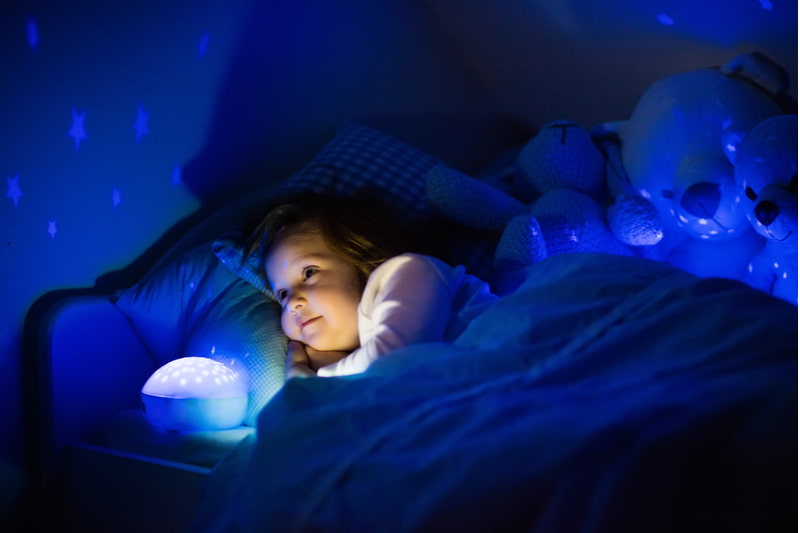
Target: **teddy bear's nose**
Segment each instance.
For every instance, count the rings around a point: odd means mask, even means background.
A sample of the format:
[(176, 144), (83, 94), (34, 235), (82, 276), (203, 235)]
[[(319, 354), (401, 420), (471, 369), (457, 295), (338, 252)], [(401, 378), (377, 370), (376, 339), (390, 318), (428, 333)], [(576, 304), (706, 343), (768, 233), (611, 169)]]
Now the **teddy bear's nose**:
[(777, 217), (779, 215), (780, 209), (777, 204), (771, 201), (765, 200), (758, 203), (755, 207), (755, 215), (758, 221), (765, 226), (769, 226)]
[(681, 199), (681, 205), (688, 213), (701, 218), (713, 218), (719, 206), (721, 199), (720, 187), (716, 184), (707, 182), (700, 182), (692, 185), (686, 190)]

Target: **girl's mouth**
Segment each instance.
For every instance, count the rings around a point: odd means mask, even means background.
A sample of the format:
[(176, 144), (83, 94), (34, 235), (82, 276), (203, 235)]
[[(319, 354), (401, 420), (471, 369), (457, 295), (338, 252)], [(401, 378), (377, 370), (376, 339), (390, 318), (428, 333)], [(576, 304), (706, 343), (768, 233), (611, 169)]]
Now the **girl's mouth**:
[(305, 328), (308, 325), (312, 323), (320, 318), (320, 316), (318, 316), (303, 321), (299, 323), (299, 326), (301, 330)]

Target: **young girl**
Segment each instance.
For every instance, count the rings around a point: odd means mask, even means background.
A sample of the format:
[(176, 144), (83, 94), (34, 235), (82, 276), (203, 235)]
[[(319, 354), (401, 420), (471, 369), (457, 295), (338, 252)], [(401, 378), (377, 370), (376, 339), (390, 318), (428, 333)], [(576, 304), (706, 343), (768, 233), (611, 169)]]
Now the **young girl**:
[(463, 266), (454, 268), (431, 256), (412, 252), (420, 248), (408, 242), (409, 231), (393, 221), (387, 208), (373, 199), (328, 197), (316, 195), (305, 195), (273, 207), (263, 219), (256, 232), (257, 241), (264, 251), (263, 264), (270, 287), (282, 307), (281, 326), (290, 340), (287, 358), (287, 378), (298, 376), (337, 376), (363, 372), (378, 358), (396, 349), (413, 343), (452, 340), (463, 330), (478, 308), (495, 299), (487, 284), (466, 273)]

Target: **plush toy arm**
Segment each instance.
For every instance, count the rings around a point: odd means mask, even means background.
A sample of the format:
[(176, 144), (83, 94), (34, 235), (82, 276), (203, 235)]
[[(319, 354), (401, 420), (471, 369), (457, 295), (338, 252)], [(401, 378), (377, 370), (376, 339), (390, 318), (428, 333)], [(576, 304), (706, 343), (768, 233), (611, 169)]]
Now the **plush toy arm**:
[(625, 121), (600, 124), (592, 129), (590, 133), (595, 144), (603, 155), (605, 160), (607, 185), (612, 197), (616, 198), (623, 195), (635, 194), (636, 192), (632, 185), (623, 163), (621, 155), (621, 133), (624, 129)]
[(455, 170), (445, 165), (438, 165), (429, 171), (427, 182), (427, 193), (432, 206), (443, 216), (451, 221), (472, 228), (498, 231), (502, 231), (513, 217), (527, 212), (527, 207), (521, 202), (501, 191), (489, 185)]
[(527, 266), (543, 260), (547, 257), (546, 243), (537, 219), (531, 215), (525, 214), (514, 217), (507, 226), (499, 242), (495, 252), (493, 273), (491, 281), (492, 288), (495, 293), (502, 296), (511, 292), (519, 286), (524, 279), (524, 271)]
[(614, 235), (622, 242), (631, 246), (645, 246), (657, 244), (663, 238), (663, 226), (661, 218), (655, 206), (635, 190), (626, 171), (622, 160), (619, 133), (624, 126), (624, 122), (602, 124), (591, 131), (595, 143), (603, 154), (606, 162), (606, 177), (609, 190), (616, 201), (607, 208), (606, 216), (609, 227)]

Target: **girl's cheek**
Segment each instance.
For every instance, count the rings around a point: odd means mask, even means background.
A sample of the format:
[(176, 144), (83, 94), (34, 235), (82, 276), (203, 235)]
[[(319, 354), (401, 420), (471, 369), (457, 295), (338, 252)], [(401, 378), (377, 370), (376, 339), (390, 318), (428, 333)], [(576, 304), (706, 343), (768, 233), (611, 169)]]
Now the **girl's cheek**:
[(289, 313), (284, 311), (281, 317), (281, 326), (283, 331), (288, 337), (292, 338), (291, 322), (290, 318)]

